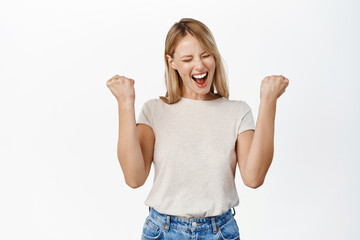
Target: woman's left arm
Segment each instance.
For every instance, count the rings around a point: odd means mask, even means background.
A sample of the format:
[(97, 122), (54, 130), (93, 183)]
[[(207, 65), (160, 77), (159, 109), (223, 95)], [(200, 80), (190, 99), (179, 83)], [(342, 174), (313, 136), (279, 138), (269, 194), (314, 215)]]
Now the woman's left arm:
[[(253, 188), (257, 188), (263, 184), (266, 175), (273, 159), (274, 145), (274, 131), (276, 107), (277, 100), (283, 93), (288, 85), (289, 81), (288, 79), (280, 75), (273, 75), (263, 79), (260, 91), (260, 98), (261, 98), (255, 132), (251, 131), (246, 131), (239, 135), (239, 150), (243, 151), (242, 156), (247, 156), (241, 165), (243, 166), (243, 178), (247, 185)], [(241, 147), (241, 142), (247, 142), (252, 144), (245, 144)]]

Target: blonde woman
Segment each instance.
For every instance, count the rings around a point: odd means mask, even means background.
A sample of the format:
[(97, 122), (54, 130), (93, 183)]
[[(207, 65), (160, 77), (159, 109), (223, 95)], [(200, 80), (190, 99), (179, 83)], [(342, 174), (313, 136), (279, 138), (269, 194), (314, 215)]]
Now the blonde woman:
[(190, 18), (184, 18), (172, 26), (166, 37), (164, 59), (166, 64), (165, 81), (167, 91), (165, 95), (145, 102), (136, 122), (134, 106), (135, 99), (134, 80), (126, 77), (117, 75), (107, 81), (107, 85), (118, 101), (119, 122), (118, 157), (127, 184), (134, 189), (145, 184), (153, 162), (155, 170), (155, 175), (152, 188), (144, 203), (149, 207), (149, 214), (144, 222), (141, 239), (240, 239), (239, 228), (235, 219), (235, 207), (240, 205), (235, 183), (236, 164), (239, 166), (241, 177), (246, 186), (256, 188), (262, 185), (273, 157), (274, 123), (277, 99), (281, 96), (288, 84), (288, 79), (280, 75), (267, 76), (262, 80), (260, 92), (261, 101), (255, 130), (255, 125), (251, 109), (245, 100), (230, 100), (227, 80), (222, 61), (213, 36), (208, 27), (201, 22)]

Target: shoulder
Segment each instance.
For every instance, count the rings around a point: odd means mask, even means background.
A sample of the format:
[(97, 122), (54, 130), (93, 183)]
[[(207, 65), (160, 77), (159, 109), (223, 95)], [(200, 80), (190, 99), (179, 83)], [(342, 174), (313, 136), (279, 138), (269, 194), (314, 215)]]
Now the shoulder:
[(159, 104), (159, 100), (161, 99), (151, 98), (153, 99), (149, 99), (144, 102), (144, 106), (149, 107), (151, 107), (157, 104)]
[(246, 111), (250, 109), (250, 106), (245, 100), (239, 99), (238, 100), (234, 99), (235, 100), (226, 99), (227, 104), (238, 110), (245, 111)]
[(157, 98), (153, 98), (146, 100), (143, 105), (143, 108), (147, 110), (152, 112), (156, 111), (160, 111), (162, 105), (165, 104), (161, 99)]

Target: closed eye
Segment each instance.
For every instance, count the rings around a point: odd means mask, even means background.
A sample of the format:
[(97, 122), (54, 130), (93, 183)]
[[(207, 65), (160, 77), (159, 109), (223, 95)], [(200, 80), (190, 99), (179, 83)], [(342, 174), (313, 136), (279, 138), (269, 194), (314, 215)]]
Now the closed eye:
[[(183, 60), (183, 62), (190, 62), (192, 60), (190, 59), (186, 60)], [(208, 55), (204, 55), (203, 58), (207, 58), (207, 57), (211, 56), (209, 53)]]

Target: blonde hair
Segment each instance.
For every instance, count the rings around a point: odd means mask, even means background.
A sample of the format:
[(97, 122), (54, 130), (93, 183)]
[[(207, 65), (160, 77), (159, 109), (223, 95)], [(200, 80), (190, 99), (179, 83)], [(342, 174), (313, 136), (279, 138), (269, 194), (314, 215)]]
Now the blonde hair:
[[(175, 23), (170, 29), (166, 37), (164, 57), (165, 59), (165, 82), (167, 91), (165, 96), (159, 96), (160, 99), (169, 104), (175, 103), (179, 101), (181, 97), (182, 80), (178, 72), (172, 68), (167, 60), (166, 55), (174, 56), (175, 49), (182, 38), (189, 34), (190, 34), (198, 40), (203, 49), (214, 57), (216, 65), (215, 66), (214, 78), (210, 88), (210, 92), (220, 97), (229, 98), (229, 93), (226, 73), (221, 56), (217, 48), (215, 40), (211, 32), (207, 26), (200, 21), (190, 18), (184, 18)], [(217, 93), (213, 92), (216, 87)]]

